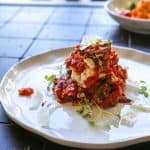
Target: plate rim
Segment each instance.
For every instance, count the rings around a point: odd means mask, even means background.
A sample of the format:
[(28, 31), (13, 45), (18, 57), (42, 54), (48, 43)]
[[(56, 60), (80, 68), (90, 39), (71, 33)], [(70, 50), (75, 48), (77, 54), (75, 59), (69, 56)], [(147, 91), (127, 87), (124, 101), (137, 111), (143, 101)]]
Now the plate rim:
[[(33, 127), (29, 124), (27, 122), (23, 122), (12, 115), (11, 114), (5, 105), (4, 100), (1, 100), (1, 93), (0, 95), (0, 102), (2, 106), (8, 117), (12, 120), (18, 125), (30, 132), (40, 136), (46, 139), (62, 145), (73, 147), (81, 148), (85, 148), (90, 149), (90, 148), (97, 149), (101, 149), (103, 148), (108, 149), (115, 148), (119, 148), (130, 145), (139, 143), (144, 142), (150, 141), (150, 135), (148, 136), (144, 136), (128, 138), (123, 139), (119, 140), (117, 138), (117, 140), (104, 143), (92, 143), (82, 142), (70, 140), (66, 140), (62, 138), (58, 137), (53, 137), (55, 136), (45, 134), (42, 130), (38, 130), (38, 129)], [(18, 65), (20, 65), (20, 63), (24, 63), (24, 62), (34, 58), (34, 57), (38, 57), (41, 55), (45, 55), (53, 52), (60, 51), (68, 49), (68, 50), (74, 48), (72, 47), (67, 47), (65, 48), (53, 49), (46, 52), (44, 52), (27, 57), (16, 63), (6, 72), (2, 79), (0, 83), (0, 90), (6, 79), (7, 75)], [(134, 52), (137, 53), (150, 57), (150, 53), (144, 52), (137, 49), (130, 48), (118, 46), (112, 45), (112, 49), (121, 49)]]

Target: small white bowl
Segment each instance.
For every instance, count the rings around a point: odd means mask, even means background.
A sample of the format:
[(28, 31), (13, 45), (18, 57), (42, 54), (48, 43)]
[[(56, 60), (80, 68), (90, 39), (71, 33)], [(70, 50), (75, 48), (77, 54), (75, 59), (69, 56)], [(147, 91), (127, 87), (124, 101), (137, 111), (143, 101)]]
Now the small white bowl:
[(132, 1), (134, 0), (108, 0), (105, 5), (104, 7), (105, 9), (112, 18), (119, 23), (122, 27), (123, 28), (129, 31), (137, 33), (146, 34), (150, 34), (150, 19), (144, 19), (132, 18), (120, 15), (116, 10), (123, 9), (127, 6), (128, 2)]

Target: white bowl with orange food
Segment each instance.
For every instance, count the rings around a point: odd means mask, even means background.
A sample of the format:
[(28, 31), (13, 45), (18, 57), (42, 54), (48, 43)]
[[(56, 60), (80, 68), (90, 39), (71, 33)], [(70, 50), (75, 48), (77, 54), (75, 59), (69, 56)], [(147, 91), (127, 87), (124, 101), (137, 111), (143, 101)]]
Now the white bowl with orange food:
[[(111, 17), (121, 25), (121, 27), (127, 30), (135, 33), (146, 34), (150, 34), (150, 0), (113, 0), (108, 0), (105, 5), (105, 9)], [(134, 7), (134, 8), (131, 9), (127, 8), (130, 4), (130, 7)], [(134, 5), (135, 1), (136, 1), (136, 6)]]

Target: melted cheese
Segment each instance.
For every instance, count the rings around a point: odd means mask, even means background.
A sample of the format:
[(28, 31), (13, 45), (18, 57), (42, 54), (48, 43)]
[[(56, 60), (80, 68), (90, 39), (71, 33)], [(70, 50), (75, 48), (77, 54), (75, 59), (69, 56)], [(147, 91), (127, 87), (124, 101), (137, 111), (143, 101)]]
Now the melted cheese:
[(95, 64), (93, 60), (89, 58), (85, 58), (87, 59), (84, 59), (85, 65), (86, 67), (82, 73), (79, 73), (75, 72), (73, 68), (71, 68), (72, 72), (71, 76), (72, 80), (76, 81), (81, 87), (86, 88), (85, 81), (90, 77), (94, 75), (94, 72)]

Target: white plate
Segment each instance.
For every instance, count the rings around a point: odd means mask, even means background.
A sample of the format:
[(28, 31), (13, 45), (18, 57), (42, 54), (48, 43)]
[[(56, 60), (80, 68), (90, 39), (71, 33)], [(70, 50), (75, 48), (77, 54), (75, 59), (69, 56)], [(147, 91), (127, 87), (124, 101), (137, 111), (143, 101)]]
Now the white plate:
[(105, 5), (105, 8), (109, 15), (123, 27), (123, 28), (132, 32), (144, 34), (150, 34), (150, 19), (142, 19), (126, 17), (118, 14), (116, 11), (116, 9), (125, 9), (125, 8), (127, 5), (129, 1), (134, 1), (132, 0), (108, 0)]
[[(15, 122), (19, 125), (26, 129), (43, 137), (51, 141), (64, 145), (81, 148), (100, 149), (106, 148), (107, 149), (112, 148), (116, 148), (125, 146), (137, 143), (146, 141), (150, 141), (150, 113), (141, 113), (138, 117), (137, 121), (133, 127), (129, 127), (121, 125), (118, 127), (111, 126), (110, 130), (104, 130), (98, 127), (90, 127), (84, 119), (80, 117), (77, 113), (67, 106), (63, 106), (50, 116), (50, 128), (42, 128), (37, 121), (36, 111), (29, 109), (41, 98), (45, 99), (49, 97), (44, 95), (40, 95), (35, 99), (25, 98), (19, 97), (17, 92), (18, 88), (29, 86), (33, 87), (44, 93), (46, 86), (43, 80), (44, 75), (55, 70), (54, 66), (63, 62), (65, 57), (71, 52), (72, 48), (66, 48), (64, 49), (60, 49), (33, 56), (23, 60), (15, 65), (7, 72), (2, 81), (0, 87), (0, 97), (1, 103), (8, 116)], [(150, 81), (150, 66), (150, 55), (142, 52), (131, 49), (118, 47), (112, 47), (116, 50), (120, 57), (120, 63), (125, 65), (129, 67), (129, 77), (134, 80), (143, 80)], [(123, 107), (121, 111), (124, 109)]]

